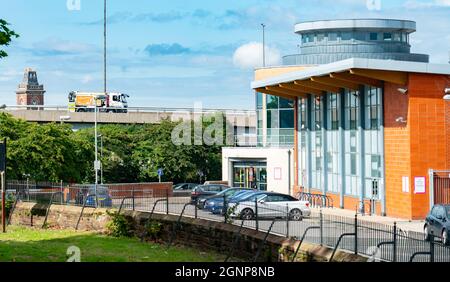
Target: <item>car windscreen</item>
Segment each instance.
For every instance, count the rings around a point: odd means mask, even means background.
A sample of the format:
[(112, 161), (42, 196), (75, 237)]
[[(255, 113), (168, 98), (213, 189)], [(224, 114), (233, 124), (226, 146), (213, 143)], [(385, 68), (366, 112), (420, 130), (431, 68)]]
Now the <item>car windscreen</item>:
[(247, 196), (248, 195), (252, 194), (254, 192), (250, 191), (241, 191), (237, 193), (233, 196), (233, 199), (239, 199)]
[[(97, 194), (99, 195), (103, 195), (108, 194), (108, 189), (103, 187), (97, 187)], [(89, 194), (95, 194), (95, 188), (90, 188), (89, 190)]]

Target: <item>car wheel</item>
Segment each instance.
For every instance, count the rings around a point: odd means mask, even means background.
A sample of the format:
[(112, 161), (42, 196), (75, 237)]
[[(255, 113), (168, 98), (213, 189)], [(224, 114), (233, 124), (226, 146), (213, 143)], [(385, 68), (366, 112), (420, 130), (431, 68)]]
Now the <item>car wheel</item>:
[(427, 224), (424, 228), (424, 239), (425, 241), (429, 241), (431, 240), (431, 236), (430, 234), (428, 225)]
[(244, 220), (250, 220), (254, 218), (254, 214), (253, 210), (249, 209), (251, 208), (248, 208), (244, 209), (241, 213), (241, 219)]
[(299, 221), (301, 221), (303, 219), (302, 212), (298, 209), (294, 209), (290, 211), (289, 216), (290, 220)]
[(444, 229), (442, 232), (441, 236), (442, 240), (442, 243), (447, 246), (450, 245), (449, 237), (448, 234), (447, 230)]

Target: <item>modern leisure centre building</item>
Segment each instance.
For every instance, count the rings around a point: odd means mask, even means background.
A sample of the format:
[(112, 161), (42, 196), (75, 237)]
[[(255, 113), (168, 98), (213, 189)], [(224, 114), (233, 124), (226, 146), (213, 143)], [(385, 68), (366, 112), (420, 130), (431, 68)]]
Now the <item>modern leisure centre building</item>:
[(450, 65), (445, 62), (441, 64), (430, 64), (428, 55), (412, 54), (409, 37), (416, 29), (416, 23), (412, 21), (383, 19), (352, 19), (305, 22), (295, 25), (295, 32), (301, 36), (300, 53), (284, 57), (282, 66), (262, 68), (255, 71), (255, 79), (250, 86), (255, 90), (258, 116), (258, 135), (256, 147), (223, 149), (223, 178), (236, 186), (249, 186), (295, 195), (298, 191), (328, 195), (333, 199), (334, 206), (351, 210), (360, 209), (374, 201), (376, 214), (421, 220), (429, 211), (432, 199), (429, 184), (429, 171), (450, 169), (450, 102), (444, 100), (445, 91), (450, 87)]

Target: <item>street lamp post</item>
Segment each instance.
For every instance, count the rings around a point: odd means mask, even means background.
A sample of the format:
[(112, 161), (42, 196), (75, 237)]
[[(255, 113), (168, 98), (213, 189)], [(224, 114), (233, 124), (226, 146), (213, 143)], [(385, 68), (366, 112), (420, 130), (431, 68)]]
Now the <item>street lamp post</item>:
[(265, 29), (266, 25), (263, 23), (260, 25), (262, 26), (263, 42), (263, 67), (267, 66), (266, 65), (265, 54)]
[(100, 137), (100, 182), (103, 186), (103, 166), (102, 162), (103, 158), (103, 135), (101, 134), (97, 137)]
[(98, 159), (98, 144), (97, 117), (97, 97), (95, 97), (95, 109), (94, 111), (95, 115), (94, 121), (94, 125), (95, 147), (95, 160), (94, 164), (95, 176), (95, 182), (94, 189), (96, 201), (96, 208), (98, 204), (97, 201), (97, 195), (98, 175), (99, 164)]

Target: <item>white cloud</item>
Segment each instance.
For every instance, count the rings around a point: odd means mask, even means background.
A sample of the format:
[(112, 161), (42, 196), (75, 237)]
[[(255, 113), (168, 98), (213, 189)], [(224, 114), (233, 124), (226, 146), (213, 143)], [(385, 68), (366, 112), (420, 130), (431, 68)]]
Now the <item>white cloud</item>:
[[(261, 67), (263, 64), (263, 44), (256, 42), (252, 42), (243, 45), (238, 48), (234, 53), (233, 58), (233, 62), (235, 66), (245, 69)], [(265, 50), (266, 66), (277, 65), (281, 65), (281, 58), (280, 51), (273, 47), (266, 46)]]
[(87, 84), (92, 81), (94, 80), (92, 76), (90, 75), (85, 75), (81, 80), (81, 81), (83, 84)]

